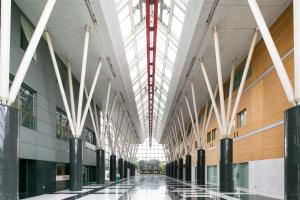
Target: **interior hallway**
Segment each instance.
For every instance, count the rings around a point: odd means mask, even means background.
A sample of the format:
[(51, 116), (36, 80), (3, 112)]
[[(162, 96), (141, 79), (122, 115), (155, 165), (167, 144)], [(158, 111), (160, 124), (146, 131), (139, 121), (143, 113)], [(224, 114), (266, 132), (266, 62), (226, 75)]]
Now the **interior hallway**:
[(192, 184), (180, 181), (161, 175), (145, 175), (143, 176), (137, 176), (123, 181), (116, 184), (112, 184), (107, 186), (93, 185), (84, 187), (83, 191), (72, 191), (66, 190), (51, 194), (47, 194), (25, 199), (28, 200), (71, 200), (75, 199), (94, 200), (144, 200), (181, 200), (185, 199), (190, 200), (208, 200), (212, 199), (219, 200), (234, 200), (238, 199), (245, 200), (270, 200), (274, 199), (240, 191), (236, 191), (233, 193), (220, 193), (217, 186), (198, 186), (192, 183)]

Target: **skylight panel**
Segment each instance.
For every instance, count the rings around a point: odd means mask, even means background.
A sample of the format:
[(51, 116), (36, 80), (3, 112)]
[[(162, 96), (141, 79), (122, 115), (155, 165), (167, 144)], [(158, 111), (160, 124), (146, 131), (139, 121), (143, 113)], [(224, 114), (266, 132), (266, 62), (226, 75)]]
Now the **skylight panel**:
[(163, 86), (163, 88), (167, 93), (169, 89), (169, 85), (167, 85), (164, 81)]
[(172, 48), (168, 48), (167, 54), (167, 58), (168, 58), (170, 62), (174, 64), (175, 63), (176, 53)]
[(135, 58), (135, 50), (133, 46), (130, 47), (132, 48), (127, 49), (127, 53), (126, 54), (127, 60), (129, 64), (133, 62)]
[(165, 71), (164, 75), (166, 76), (168, 80), (171, 80), (172, 75), (172, 71), (169, 67), (165, 67)]
[(181, 35), (182, 27), (183, 26), (181, 22), (176, 18), (178, 17), (173, 16), (172, 21), (171, 29), (172, 33), (177, 37), (178, 41)]
[(123, 38), (126, 38), (129, 34), (129, 32), (130, 34), (132, 30), (131, 27), (131, 21), (129, 15), (128, 18), (127, 16), (121, 24), (121, 31)]
[(135, 65), (135, 68), (134, 66), (130, 72), (131, 78), (131, 80), (135, 80), (137, 78), (138, 74), (138, 69)]
[(136, 93), (136, 92), (139, 88), (139, 83), (137, 82), (133, 84), (133, 89), (135, 93)]
[(175, 3), (174, 7), (174, 11), (173, 12), (176, 17), (183, 23), (183, 21), (185, 17), (185, 14)]
[(127, 4), (126, 6), (121, 9), (118, 15), (120, 21), (122, 21), (127, 17), (129, 16), (129, 8)]
[[(131, 79), (140, 121), (143, 129), (147, 135), (149, 130), (148, 96), (147, 57), (146, 41), (145, 2), (140, 0), (115, 0), (116, 5), (117, 5), (118, 17), (120, 23), (121, 33), (123, 38), (128, 66), (129, 66)], [(180, 39), (184, 21), (186, 8), (188, 0), (163, 0), (158, 2), (159, 4), (159, 18), (157, 34), (156, 53), (156, 70), (154, 88), (154, 99), (153, 110), (155, 114), (153, 124), (154, 129), (152, 130), (156, 133), (160, 126), (168, 94), (170, 82), (177, 54), (178, 43)]]

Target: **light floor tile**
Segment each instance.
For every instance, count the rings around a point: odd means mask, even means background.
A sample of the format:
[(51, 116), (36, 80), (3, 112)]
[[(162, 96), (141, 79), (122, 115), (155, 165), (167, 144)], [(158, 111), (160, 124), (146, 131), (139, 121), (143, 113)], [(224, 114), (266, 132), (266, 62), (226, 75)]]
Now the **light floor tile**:
[(60, 200), (71, 197), (76, 196), (76, 194), (45, 194), (43, 195), (36, 196), (34, 197), (26, 198), (26, 200)]

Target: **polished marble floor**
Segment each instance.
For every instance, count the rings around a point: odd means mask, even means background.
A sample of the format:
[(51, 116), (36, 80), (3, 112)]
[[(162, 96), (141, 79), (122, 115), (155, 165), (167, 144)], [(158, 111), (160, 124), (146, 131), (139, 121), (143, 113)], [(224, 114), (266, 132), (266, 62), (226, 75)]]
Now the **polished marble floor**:
[(57, 192), (54, 194), (46, 194), (39, 196), (28, 198), (25, 200), (72, 200), (76, 199), (89, 200), (185, 200), (183, 199), (192, 200), (239, 200), (237, 199), (246, 200), (274, 200), (274, 199), (257, 195), (237, 191), (233, 193), (219, 193), (217, 187), (213, 186), (204, 186), (200, 187), (193, 184), (183, 182), (162, 176), (158, 175), (149, 175), (145, 176), (139, 176), (128, 179), (116, 184), (106, 185), (107, 186), (96, 185), (84, 186), (83, 191), (73, 191), (65, 190)]

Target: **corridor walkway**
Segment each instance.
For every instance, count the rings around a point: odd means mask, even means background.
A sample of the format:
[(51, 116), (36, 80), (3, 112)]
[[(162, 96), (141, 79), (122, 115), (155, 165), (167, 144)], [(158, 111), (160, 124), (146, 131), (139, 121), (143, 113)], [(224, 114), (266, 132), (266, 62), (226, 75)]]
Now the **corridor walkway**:
[(85, 186), (83, 190), (77, 192), (65, 190), (52, 194), (47, 194), (25, 199), (28, 200), (72, 200), (76, 199), (91, 200), (162, 200), (179, 200), (183, 199), (194, 200), (208, 200), (212, 199), (223, 200), (234, 200), (238, 199), (247, 200), (272, 200), (272, 198), (265, 197), (247, 193), (240, 192), (230, 193), (219, 193), (217, 187), (211, 186), (199, 187), (195, 185), (186, 183), (162, 176), (156, 175), (149, 175), (145, 176), (138, 176), (106, 187), (97, 185), (91, 186)]

